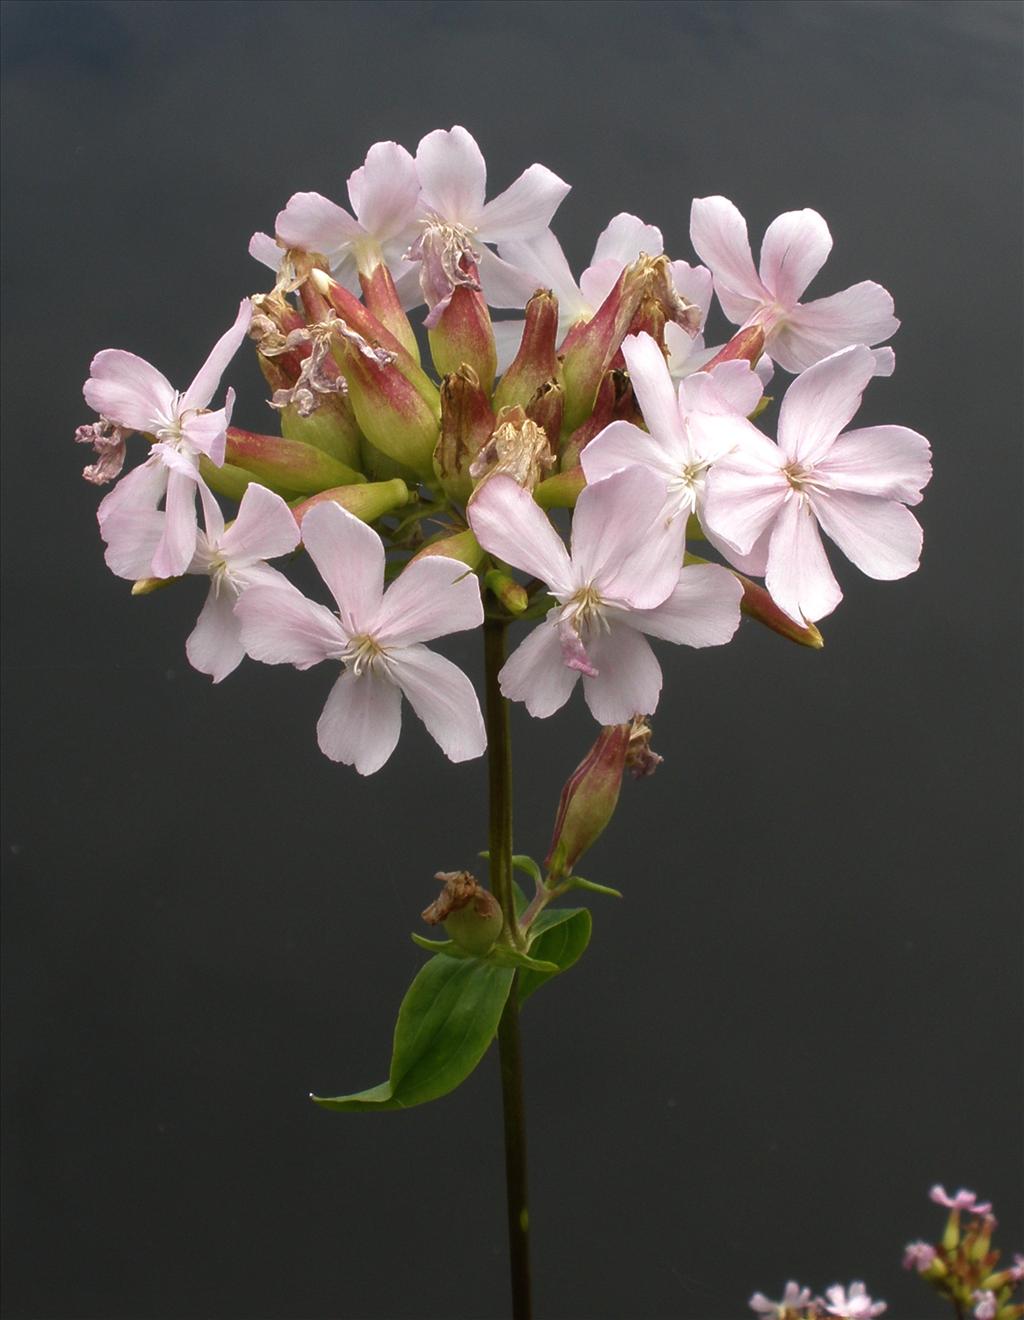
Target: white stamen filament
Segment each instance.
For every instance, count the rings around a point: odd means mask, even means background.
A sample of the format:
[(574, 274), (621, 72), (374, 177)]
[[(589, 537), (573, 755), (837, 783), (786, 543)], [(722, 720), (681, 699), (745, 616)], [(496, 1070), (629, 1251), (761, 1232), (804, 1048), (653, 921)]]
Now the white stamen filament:
[(340, 658), (347, 667), (351, 668), (357, 678), (368, 670), (372, 670), (376, 663), (385, 659), (387, 653), (372, 636), (363, 634), (351, 638), (349, 647)]

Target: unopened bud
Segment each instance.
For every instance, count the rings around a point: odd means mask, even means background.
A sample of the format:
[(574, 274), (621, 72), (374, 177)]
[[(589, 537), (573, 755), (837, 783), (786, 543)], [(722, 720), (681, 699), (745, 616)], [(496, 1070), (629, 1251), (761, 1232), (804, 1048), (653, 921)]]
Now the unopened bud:
[(285, 438), (302, 442), (322, 450), (350, 468), (357, 469), (361, 466), (360, 453), (361, 434), (350, 403), (346, 394), (340, 392), (320, 396), (318, 408), (304, 417), (293, 404), (280, 412), (281, 433)]
[(162, 578), (148, 577), (134, 581), (130, 592), (133, 597), (148, 595), (179, 580), (179, 577)]
[(482, 388), (489, 394), (492, 389), (497, 365), (496, 347), (489, 310), (480, 289), (463, 284), (455, 287), (448, 302), (436, 325), (427, 331), (432, 357), (438, 375), (446, 376), (458, 371), (464, 365), (469, 366), (475, 373)]
[(467, 529), (460, 532), (440, 537), (421, 548), (413, 557), (413, 561), (433, 556), (439, 556), (456, 560), (474, 571), (484, 561), (485, 553), (471, 530)]
[(449, 497), (463, 504), (468, 500), (474, 485), (470, 471), (471, 465), (490, 438), (495, 428), (495, 417), (487, 393), (482, 389), (476, 373), (470, 366), (464, 365), (456, 372), (444, 377), (440, 393), (441, 421), (440, 436), (434, 454), (434, 469)]
[(484, 576), (484, 585), (502, 604), (513, 615), (521, 614), (529, 607), (529, 598), (525, 588), (506, 573), (497, 569), (493, 569)]
[[(822, 649), (824, 645), (823, 635), (813, 623), (800, 625), (782, 611), (766, 589), (739, 572), (731, 570), (744, 589), (740, 603), (741, 611), (778, 634), (801, 645), (814, 649)], [(709, 562), (687, 554), (685, 558), (685, 563), (702, 563)]]
[(741, 330), (720, 350), (718, 354), (700, 369), (705, 372), (709, 372), (722, 362), (736, 360), (745, 360), (754, 365), (760, 360), (765, 348), (765, 336), (763, 328), (758, 324)]
[(405, 482), (399, 479), (387, 481), (347, 485), (322, 491), (294, 507), (293, 513), (300, 527), (305, 516), (316, 505), (326, 502), (336, 503), (364, 522), (370, 523), (390, 512), (414, 502), (416, 497), (409, 490)]
[(517, 404), (525, 408), (544, 384), (557, 376), (559, 367), (556, 349), (558, 334), (558, 302), (550, 291), (541, 289), (526, 304), (526, 319), (521, 342), (515, 358), (502, 376), (494, 396), (496, 409)]
[(227, 433), (225, 454), (227, 461), (250, 472), (258, 478), (297, 493), (314, 493), (337, 486), (366, 481), (364, 475), (340, 463), (321, 450), (300, 441), (258, 434), (229, 426)]
[(291, 498), (298, 493), (284, 484), (279, 483), (267, 476), (258, 478), (255, 473), (226, 461), (217, 468), (206, 455), (199, 455), (199, 472), (205, 483), (214, 493), (239, 502), (250, 484), (257, 481), (275, 493)]
[(422, 919), (429, 925), (443, 924), (450, 938), (464, 950), (476, 956), (487, 954), (502, 931), (503, 917), (499, 903), (491, 893), (482, 887), (470, 873), (463, 871), (450, 873), (437, 873), (435, 878), (443, 883), (443, 889), (438, 898), (422, 912)]
[(349, 389), (349, 397), (360, 429), (374, 446), (385, 454), (429, 479), (433, 478), (433, 455), (440, 433), (440, 402), (437, 390), (433, 387), (433, 397), (430, 403), (393, 361), (384, 361), (365, 351), (361, 345), (342, 338), (335, 350)]
[(470, 473), (477, 481), (477, 489), (493, 476), (500, 474), (510, 476), (522, 487), (532, 491), (553, 466), (554, 460), (546, 433), (526, 416), (522, 407), (504, 408), (498, 415), (494, 432), (470, 468)]
[(366, 306), (377, 319), (409, 353), (416, 363), (420, 362), (419, 349), (414, 330), (402, 305), (389, 269), (383, 262), (379, 260), (369, 272), (360, 271), (359, 278)]
[(627, 373), (617, 368), (606, 373), (602, 380), (590, 415), (569, 437), (562, 449), (560, 460), (563, 470), (578, 466), (582, 449), (613, 421), (632, 411), (633, 397), (632, 385)]
[(566, 782), (561, 794), (551, 844), (545, 861), (551, 880), (559, 880), (571, 874), (579, 857), (596, 841), (611, 819), (618, 801), (622, 778), (627, 762), (633, 722), (604, 727), (587, 755)]

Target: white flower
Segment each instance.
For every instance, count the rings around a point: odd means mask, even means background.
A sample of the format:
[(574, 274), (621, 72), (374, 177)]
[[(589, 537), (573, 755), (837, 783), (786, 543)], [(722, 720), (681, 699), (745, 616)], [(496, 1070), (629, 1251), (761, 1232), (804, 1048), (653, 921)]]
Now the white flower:
[(863, 1282), (858, 1281), (850, 1284), (848, 1291), (839, 1285), (834, 1285), (826, 1290), (826, 1309), (829, 1315), (840, 1317), (844, 1320), (869, 1320), (885, 1312), (887, 1305), (884, 1301), (874, 1302), (867, 1293)]
[(802, 1288), (794, 1281), (788, 1281), (783, 1297), (778, 1303), (767, 1299), (760, 1291), (753, 1294), (748, 1303), (749, 1307), (766, 1320), (779, 1320), (788, 1313), (801, 1311), (810, 1304), (812, 1295), (810, 1288)]

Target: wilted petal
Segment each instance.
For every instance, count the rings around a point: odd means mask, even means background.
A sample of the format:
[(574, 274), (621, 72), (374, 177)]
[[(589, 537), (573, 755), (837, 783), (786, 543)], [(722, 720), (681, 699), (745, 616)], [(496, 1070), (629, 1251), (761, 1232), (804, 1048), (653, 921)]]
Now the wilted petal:
[(219, 548), (223, 556), (235, 566), (258, 560), (272, 559), (292, 551), (299, 542), (299, 530), (294, 516), (283, 499), (259, 484), (251, 482), (244, 492), (236, 519), (220, 540)]
[(182, 397), (179, 407), (179, 413), (208, 407), (224, 372), (246, 336), (252, 316), (252, 305), (247, 297), (240, 301), (234, 324), (219, 339), (193, 381)]
[(302, 542), (338, 605), (341, 621), (350, 636), (366, 631), (379, 614), (383, 592), (385, 558), (383, 545), (377, 533), (338, 504), (328, 501), (313, 508), (305, 515), (302, 525)]
[(573, 579), (569, 556), (562, 541), (544, 513), (534, 501), (530, 492), (521, 487), (510, 477), (499, 475), (491, 478), (474, 494), (467, 511), (468, 521), (479, 543), (493, 555), (545, 582), (556, 595), (568, 593)]
[(325, 659), (338, 658), (347, 650), (349, 638), (338, 619), (325, 607), (306, 598), (283, 578), (281, 584), (253, 586), (244, 591), (234, 608), (241, 625), (241, 635), (245, 650), (253, 659), (270, 664), (290, 663), (301, 669), (308, 668)]
[(878, 580), (893, 580), (905, 577), (918, 568), (922, 543), (922, 530), (914, 516), (902, 504), (866, 495), (834, 490), (825, 492), (813, 491), (810, 496), (814, 511), (823, 529), (851, 561), (867, 575)]
[(496, 243), (511, 240), (531, 238), (547, 229), (556, 210), (571, 187), (545, 166), (535, 163), (526, 170), (502, 193), (484, 206), (477, 222), (478, 235), (481, 241)]
[(451, 761), (459, 762), (481, 756), (486, 748), (486, 733), (475, 690), (467, 676), (452, 662), (419, 644), (399, 649), (389, 662), (394, 679), (431, 735)]
[(771, 595), (780, 608), (798, 623), (813, 622), (832, 612), (842, 598), (842, 593), (830, 569), (811, 505), (794, 495), (783, 506), (772, 533), (765, 582)]
[(338, 257), (349, 244), (364, 236), (361, 226), (344, 208), (315, 192), (295, 193), (277, 217), (275, 225), (277, 237), (289, 248), (321, 254), (330, 259)]
[(655, 340), (648, 334), (643, 332), (637, 335), (626, 336), (622, 344), (622, 350), (632, 385), (648, 430), (668, 449), (685, 446), (685, 438), (676, 392), (664, 355)]
[(220, 682), (236, 669), (246, 653), (241, 640), (241, 622), (233, 613), (238, 595), (224, 579), (212, 580), (206, 600), (195, 627), (186, 642), (186, 654), (193, 668), (212, 677), (215, 683)]
[[(690, 233), (694, 249), (713, 273), (717, 290), (720, 282), (731, 293), (751, 301), (755, 306), (770, 300), (754, 266), (745, 219), (733, 203), (720, 195), (696, 200), (692, 203)], [(723, 301), (729, 319), (734, 319), (730, 310)]]
[[(872, 281), (864, 281), (833, 295), (796, 306), (770, 336), (771, 355), (785, 370), (796, 373), (803, 372), (817, 362), (841, 349), (854, 344), (873, 345), (891, 337), (899, 327), (900, 322), (893, 314), (893, 298), (886, 289)], [(886, 374), (884, 362), (877, 374)]]
[(339, 677), (331, 691), (317, 725), (318, 744), (322, 752), (331, 760), (354, 766), (360, 775), (369, 775), (380, 769), (390, 757), (397, 743), (401, 727), (401, 693), (397, 686), (372, 666), (357, 676), (354, 669), (348, 669)]
[(874, 373), (874, 358), (868, 348), (858, 345), (841, 350), (804, 371), (790, 385), (781, 405), (778, 424), (778, 444), (788, 459), (805, 467), (814, 465), (823, 458), (839, 434), (859, 408), (863, 392)]
[(425, 136), (418, 145), (415, 160), (422, 193), (422, 204), (448, 221), (475, 229), (484, 206), (486, 187), (486, 165), (476, 141), (466, 129), (458, 125), (449, 130), (436, 130)]
[(100, 352), (92, 360), (89, 379), (83, 385), (83, 395), (90, 408), (113, 422), (133, 430), (152, 432), (170, 420), (174, 403), (174, 391), (169, 381), (153, 366), (133, 353), (109, 348)]
[(383, 647), (404, 647), (479, 626), (483, 623), (483, 609), (478, 578), (464, 563), (438, 555), (417, 560), (407, 566), (387, 590), (376, 618), (369, 629)]
[(154, 576), (164, 578), (179, 576), (187, 571), (195, 552), (197, 536), (197, 521), (195, 505), (196, 485), (199, 479), (197, 471), (175, 466), (169, 471), (166, 497), (164, 531), (153, 558), (152, 571)]
[(683, 568), (676, 588), (657, 609), (634, 611), (628, 616), (630, 624), (644, 633), (676, 643), (698, 648), (727, 643), (732, 637), (740, 623), (740, 605), (743, 589), (736, 577), (726, 569), (717, 565), (693, 565)]
[(583, 676), (584, 697), (593, 716), (602, 726), (628, 722), (635, 715), (652, 715), (657, 707), (662, 683), (662, 673), (656, 657), (642, 634), (623, 623), (610, 619), (610, 629), (593, 635), (588, 641), (589, 654), (598, 672), (596, 676)]
[(818, 464), (818, 471), (839, 489), (915, 505), (921, 501), (921, 490), (931, 480), (931, 447), (925, 437), (904, 426), (884, 425), (843, 432)]
[(572, 560), (577, 583), (593, 583), (604, 599), (638, 608), (651, 608), (661, 603), (675, 587), (681, 565), (685, 527), (677, 517), (667, 527), (662, 516), (666, 495), (664, 479), (646, 467), (632, 466), (584, 488), (577, 501), (572, 526)]
[(760, 281), (773, 293), (775, 301), (785, 306), (793, 306), (827, 259), (832, 247), (832, 238), (823, 216), (811, 209), (783, 213), (769, 225), (763, 239), (760, 262)]
[[(713, 292), (713, 277), (711, 271), (701, 265), (693, 266), (683, 260), (677, 260), (670, 263), (669, 269), (675, 289), (686, 300), (700, 309), (700, 327), (702, 330), (710, 309)], [(692, 343), (692, 337), (674, 322), (670, 322), (665, 326), (666, 339), (668, 339), (670, 329), (676, 331)]]
[(415, 217), (420, 188), (415, 160), (406, 148), (392, 141), (375, 143), (368, 151), (364, 164), (353, 172), (348, 181), (348, 194), (358, 221), (366, 232), (379, 242), (405, 232)]
[(558, 626), (550, 614), (545, 621), (536, 627), (511, 655), (499, 674), (501, 690), (506, 699), (524, 702), (529, 713), (536, 718), (546, 718), (561, 708), (568, 699), (579, 676), (579, 671), (568, 668), (563, 662)]
[(650, 256), (660, 256), (664, 250), (662, 231), (655, 226), (647, 224), (635, 215), (623, 212), (613, 218), (599, 236), (593, 253), (592, 264), (608, 260), (616, 261), (620, 269), (635, 262), (642, 251)]

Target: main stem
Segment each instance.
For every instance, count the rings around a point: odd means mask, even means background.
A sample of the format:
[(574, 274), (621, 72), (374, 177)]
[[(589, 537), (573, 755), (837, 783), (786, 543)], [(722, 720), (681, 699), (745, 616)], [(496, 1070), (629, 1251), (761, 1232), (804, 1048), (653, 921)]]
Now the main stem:
[[(513, 1312), (513, 1320), (532, 1320), (525, 1123), (518, 990), (519, 975), (517, 971), (498, 1028), (506, 1163), (507, 1206)], [(489, 838), (491, 887), (504, 912), (506, 936), (511, 939), (517, 929), (512, 884), (512, 770), (508, 704), (500, 692), (498, 673), (504, 663), (507, 625), (503, 620), (487, 618), (484, 625), (486, 692), (486, 714), (489, 754)]]

